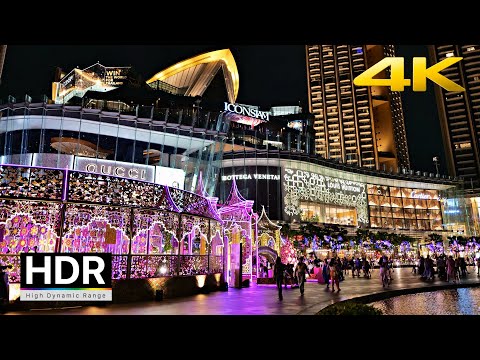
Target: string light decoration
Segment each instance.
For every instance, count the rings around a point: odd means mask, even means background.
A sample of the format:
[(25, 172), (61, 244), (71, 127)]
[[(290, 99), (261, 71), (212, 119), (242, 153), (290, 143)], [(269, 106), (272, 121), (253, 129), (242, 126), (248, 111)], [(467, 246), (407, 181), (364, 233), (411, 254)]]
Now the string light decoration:
[[(219, 214), (224, 226), (226, 234), (229, 238), (230, 243), (233, 243), (232, 238), (235, 235), (240, 237), (240, 241), (243, 245), (242, 258), (242, 274), (250, 277), (251, 281), (253, 276), (253, 249), (258, 240), (258, 234), (252, 230), (255, 226), (258, 216), (252, 209), (254, 201), (245, 199), (238, 189), (235, 179), (233, 179), (231, 189), (228, 197), (218, 210)], [(256, 264), (258, 267), (258, 258)]]
[(326, 176), (316, 173), (302, 170), (285, 168), (285, 173), (283, 177), (283, 183), (285, 190), (284, 205), (284, 212), (290, 216), (301, 214), (300, 201), (311, 201), (329, 204), (352, 206), (356, 208), (358, 222), (362, 224), (368, 224), (367, 188), (365, 183)]
[(282, 244), (280, 253), (281, 259), (284, 264), (292, 264), (296, 263), (297, 259), (297, 252), (294, 246), (292, 241), (287, 238)]
[(317, 250), (318, 248), (318, 237), (315, 235), (314, 235), (312, 240), (312, 244), (311, 247), (313, 251)]
[[(112, 254), (112, 279), (137, 278), (203, 274), (223, 271), (223, 242), (221, 238), (225, 225), (214, 205), (215, 199), (205, 197), (205, 192), (198, 194), (157, 184), (107, 175), (93, 174), (71, 170), (12, 165), (0, 165), (0, 196), (0, 264), (8, 264), (13, 266), (8, 272), (9, 282), (14, 283), (19, 281), (20, 265), (20, 252), (107, 252)], [(252, 201), (244, 200), (243, 203), (230, 203), (231, 207), (241, 212), (240, 221), (252, 218), (254, 214), (251, 210)], [(241, 232), (247, 243), (247, 267), (251, 273), (251, 242), (248, 227)], [(191, 234), (187, 251), (179, 255), (176, 250), (186, 234)], [(196, 254), (191, 239), (198, 233), (201, 237), (200, 254)], [(179, 239), (175, 238), (178, 232), (183, 236)], [(228, 213), (235, 219), (237, 214)], [(208, 250), (214, 253), (204, 254)]]

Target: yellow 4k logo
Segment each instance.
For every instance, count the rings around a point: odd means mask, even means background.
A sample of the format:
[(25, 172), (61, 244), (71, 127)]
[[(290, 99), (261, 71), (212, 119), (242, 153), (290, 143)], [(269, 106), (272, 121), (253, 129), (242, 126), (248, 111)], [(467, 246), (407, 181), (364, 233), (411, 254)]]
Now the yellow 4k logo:
[[(412, 80), (404, 78), (404, 57), (386, 57), (358, 76), (354, 80), (355, 86), (390, 86), (392, 91), (404, 91), (404, 86), (411, 86)], [(453, 57), (447, 58), (436, 64), (426, 68), (426, 57), (413, 57), (413, 91), (421, 92), (426, 90), (426, 84), (427, 78), (434, 82), (448, 91), (455, 92), (463, 92), (465, 89), (439, 73), (442, 70), (458, 62), (464, 58), (460, 57)], [(390, 66), (391, 79), (374, 79), (373, 77)]]

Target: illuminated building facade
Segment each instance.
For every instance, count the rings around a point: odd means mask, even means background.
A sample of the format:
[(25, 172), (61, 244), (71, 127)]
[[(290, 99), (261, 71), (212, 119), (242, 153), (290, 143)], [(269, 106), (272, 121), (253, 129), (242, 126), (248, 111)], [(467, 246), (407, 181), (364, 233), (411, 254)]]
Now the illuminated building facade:
[[(409, 170), (410, 166), (401, 96), (399, 92), (392, 92), (386, 87), (356, 87), (353, 83), (354, 78), (385, 57), (395, 55), (394, 45), (306, 45), (306, 51), (309, 103), (309, 108), (314, 117), (315, 153), (325, 158), (372, 169), (397, 171), (401, 167)], [(387, 77), (384, 70), (379, 76)]]
[[(224, 96), (234, 102), (238, 93), (239, 79), (237, 68), (230, 50), (225, 49), (196, 56), (169, 67), (155, 75), (145, 83), (139, 85), (131, 67), (107, 67), (98, 63), (83, 69), (75, 69), (67, 73), (59, 72), (57, 81), (52, 84), (52, 101), (33, 102), (28, 96), (26, 102), (17, 104), (13, 101), (1, 108), (0, 141), (1, 163), (55, 167), (125, 177), (176, 186), (188, 190), (194, 190), (201, 172), (206, 189), (213, 190), (219, 170), (218, 161), (221, 157), (229, 123), (223, 119), (221, 110), (203, 110), (200, 103), (213, 85), (212, 79), (221, 74), (219, 80), (223, 82)], [(166, 91), (167, 86), (175, 87), (179, 91)]]
[(74, 97), (84, 98), (86, 91), (107, 92), (117, 88), (125, 83), (130, 67), (106, 67), (97, 63), (82, 70), (77, 68), (66, 74), (60, 74), (61, 80), (52, 83), (52, 99), (54, 103), (59, 104), (67, 103)]
[[(404, 233), (417, 238), (423, 238), (433, 231), (447, 234), (474, 233), (473, 223), (464, 217), (471, 210), (463, 203), (457, 206), (454, 219), (452, 210), (448, 211), (449, 204), (462, 202), (458, 190), (458, 182), (444, 178), (441, 179), (429, 176), (392, 174), (340, 164), (317, 156), (267, 149), (247, 150), (243, 151), (239, 150), (224, 153), (218, 187), (218, 196), (222, 198), (234, 179), (242, 195), (247, 198), (255, 199), (254, 211), (261, 211), (263, 205), (270, 219), (283, 223), (296, 224), (312, 222), (319, 224), (334, 224), (344, 226), (354, 233), (358, 227), (375, 229), (381, 231)], [(444, 218), (452, 222), (448, 226)]]
[(480, 55), (480, 45), (434, 45), (429, 47), (432, 62), (437, 63), (449, 57), (462, 57), (463, 60), (443, 70), (441, 74), (465, 88), (466, 92), (450, 92), (437, 85), (434, 85), (441, 127), (448, 170), (450, 174), (464, 180), (465, 191), (476, 194), (480, 194), (480, 65), (479, 61)]
[[(112, 276), (115, 280), (169, 276), (196, 276), (199, 289), (204, 286), (206, 276), (215, 275), (215, 284), (220, 285), (220, 273), (230, 282), (229, 256), (234, 250), (224, 246), (224, 242), (242, 241), (250, 250), (241, 263), (245, 275), (251, 278), (253, 271), (252, 253), (256, 235), (252, 234), (247, 238), (233, 226), (225, 228), (224, 215), (234, 224), (245, 218), (255, 222), (256, 214), (250, 211), (237, 215), (237, 210), (244, 209), (242, 203), (232, 202), (217, 209), (217, 198), (209, 197), (208, 192), (213, 193), (220, 168), (223, 149), (231, 119), (236, 116), (236, 104), (231, 112), (202, 107), (203, 96), (208, 99), (208, 91), (219, 82), (205, 80), (221, 72), (225, 99), (235, 101), (239, 82), (236, 66), (229, 49), (186, 60), (175, 75), (168, 69), (155, 75), (149, 83), (137, 84), (129, 67), (106, 67), (98, 63), (83, 70), (76, 69), (61, 75), (52, 85), (52, 99), (33, 100), (26, 95), (26, 102), (18, 103), (11, 96), (7, 104), (0, 105), (0, 178), (3, 185), (0, 195), (0, 262), (14, 265), (9, 275), (11, 283), (19, 284), (20, 252), (107, 252), (113, 255)], [(193, 89), (174, 93), (152, 86), (161, 82), (180, 88), (184, 85)], [(193, 77), (181, 86), (174, 80), (193, 73)]]
[[(409, 176), (360, 168), (361, 162), (338, 162), (320, 157), (316, 152), (313, 131), (315, 114), (303, 113), (296, 107), (265, 111), (256, 106), (235, 103), (239, 82), (236, 67), (228, 51), (192, 58), (156, 74), (147, 83), (137, 84), (131, 81), (132, 68), (108, 68), (99, 64), (61, 76), (53, 87), (53, 101), (10, 102), (0, 106), (0, 175), (3, 185), (0, 191), (0, 259), (18, 264), (19, 252), (33, 250), (74, 252), (85, 251), (114, 253), (114, 279), (152, 277), (166, 275), (201, 275), (222, 270), (226, 274), (239, 243), (245, 246), (240, 265), (244, 275), (251, 278), (258, 265), (254, 263), (256, 236), (262, 231), (266, 233), (263, 244), (278, 243), (276, 222), (295, 223), (308, 222), (337, 224), (351, 228), (374, 228), (410, 233), (418, 237), (440, 229), (454, 232), (461, 227), (462, 203), (456, 197), (456, 182), (426, 174)], [(220, 83), (226, 91), (220, 98), (209, 98), (209, 90)], [(260, 225), (263, 214), (271, 220), (262, 230)], [(464, 224), (464, 234), (471, 230)]]

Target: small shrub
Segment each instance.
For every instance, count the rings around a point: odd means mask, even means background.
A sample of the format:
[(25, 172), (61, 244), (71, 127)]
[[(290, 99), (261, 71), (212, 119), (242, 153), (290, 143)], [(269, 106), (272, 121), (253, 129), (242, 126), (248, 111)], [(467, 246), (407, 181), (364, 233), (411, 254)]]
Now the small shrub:
[(329, 306), (323, 309), (316, 314), (319, 315), (383, 315), (382, 311), (370, 305), (363, 304), (352, 302), (341, 302)]

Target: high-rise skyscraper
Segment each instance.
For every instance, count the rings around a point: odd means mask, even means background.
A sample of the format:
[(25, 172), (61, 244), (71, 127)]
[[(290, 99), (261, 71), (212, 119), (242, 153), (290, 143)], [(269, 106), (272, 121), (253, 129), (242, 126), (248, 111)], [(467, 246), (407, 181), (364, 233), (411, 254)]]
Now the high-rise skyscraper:
[(463, 60), (443, 70), (441, 74), (465, 88), (466, 92), (450, 92), (436, 85), (435, 91), (448, 169), (450, 174), (464, 179), (465, 190), (472, 190), (476, 193), (480, 192), (480, 70), (480, 45), (431, 45), (429, 49), (432, 62), (437, 63), (448, 57), (462, 57)]
[[(326, 158), (337, 159), (345, 163), (372, 168), (397, 171), (398, 167), (410, 168), (401, 96), (399, 93), (390, 91), (388, 87), (355, 87), (352, 81), (368, 68), (387, 56), (395, 56), (394, 45), (306, 45), (309, 100), (309, 111), (314, 114), (315, 150), (317, 154)], [(385, 78), (390, 75), (384, 70), (376, 77)]]

